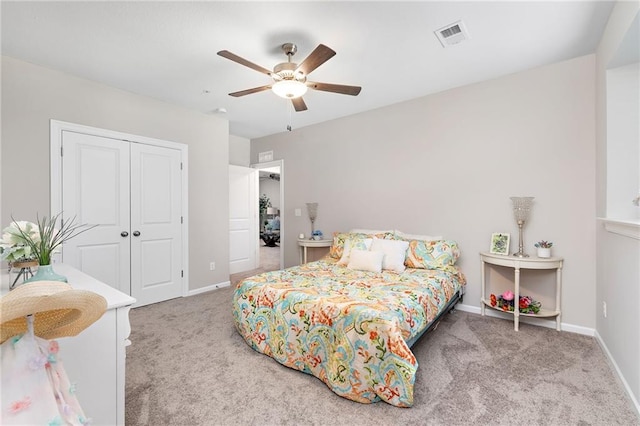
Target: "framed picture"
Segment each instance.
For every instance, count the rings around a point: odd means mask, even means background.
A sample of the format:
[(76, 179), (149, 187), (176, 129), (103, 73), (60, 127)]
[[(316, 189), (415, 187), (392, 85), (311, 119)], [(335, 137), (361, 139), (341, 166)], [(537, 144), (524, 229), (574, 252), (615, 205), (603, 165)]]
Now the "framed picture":
[(510, 234), (506, 233), (493, 233), (491, 238), (490, 253), (495, 254), (508, 255), (509, 252)]

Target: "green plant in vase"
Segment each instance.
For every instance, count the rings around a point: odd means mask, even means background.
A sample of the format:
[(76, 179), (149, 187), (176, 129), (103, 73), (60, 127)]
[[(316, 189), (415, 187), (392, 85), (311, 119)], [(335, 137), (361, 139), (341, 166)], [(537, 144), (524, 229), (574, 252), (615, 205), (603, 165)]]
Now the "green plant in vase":
[(0, 250), (4, 259), (14, 258), (17, 254), (22, 253), (30, 259), (38, 262), (38, 271), (33, 277), (25, 282), (43, 280), (66, 281), (66, 278), (53, 272), (51, 265), (52, 256), (64, 242), (98, 225), (75, 224), (75, 217), (65, 222), (60, 220), (61, 226), (56, 229), (56, 224), (60, 218), (61, 213), (53, 216), (41, 218), (38, 216), (35, 224), (31, 222), (13, 220), (12, 224), (3, 230), (3, 237), (0, 243)]

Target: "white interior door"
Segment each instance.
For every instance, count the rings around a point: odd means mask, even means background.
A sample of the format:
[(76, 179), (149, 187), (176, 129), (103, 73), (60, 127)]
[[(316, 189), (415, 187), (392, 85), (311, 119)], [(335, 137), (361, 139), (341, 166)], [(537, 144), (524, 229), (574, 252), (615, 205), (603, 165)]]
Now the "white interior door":
[(130, 294), (130, 225), (129, 170), (129, 142), (68, 131), (64, 131), (62, 145), (64, 154), (62, 158), (62, 209), (64, 221), (76, 217), (76, 223), (98, 225), (94, 228), (71, 239), (64, 244), (64, 262), (127, 294)]
[(182, 247), (181, 238), (182, 230), (181, 191), (182, 185), (181, 152), (174, 149), (131, 143), (131, 257), (132, 261), (131, 278), (131, 296), (137, 299), (136, 307), (182, 296)]
[(257, 194), (258, 178), (258, 171), (252, 168), (229, 165), (229, 215), (230, 221), (229, 225), (230, 233), (230, 275), (258, 268), (259, 263), (258, 247), (259, 242), (257, 230), (258, 198)]

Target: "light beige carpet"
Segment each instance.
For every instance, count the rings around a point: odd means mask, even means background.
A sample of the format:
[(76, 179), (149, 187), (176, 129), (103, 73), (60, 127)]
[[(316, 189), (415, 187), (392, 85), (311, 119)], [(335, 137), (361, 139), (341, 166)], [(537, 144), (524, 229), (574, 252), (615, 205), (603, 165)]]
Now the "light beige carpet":
[(261, 241), (260, 250), (260, 264), (257, 269), (246, 271), (231, 275), (230, 278), (231, 283), (235, 283), (242, 279), (262, 273), (280, 269), (280, 252), (281, 248), (279, 246), (273, 247), (267, 247)]
[(231, 312), (233, 286), (201, 295), (173, 300), (131, 310), (131, 345), (127, 350), (126, 425), (472, 425), (639, 425), (640, 421), (596, 341), (590, 337), (522, 324), (519, 333), (513, 330), (512, 322), (457, 311), (447, 315), (437, 328), (416, 344), (413, 350), (420, 364), (416, 378), (414, 407), (402, 409), (383, 403), (361, 404), (338, 397), (315, 377), (287, 368), (250, 348), (235, 330)]

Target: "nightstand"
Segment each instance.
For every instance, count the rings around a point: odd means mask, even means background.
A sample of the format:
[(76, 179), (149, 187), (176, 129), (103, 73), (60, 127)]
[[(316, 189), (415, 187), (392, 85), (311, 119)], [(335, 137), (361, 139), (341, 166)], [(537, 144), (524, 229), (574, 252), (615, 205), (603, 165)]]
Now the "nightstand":
[[(557, 257), (545, 258), (529, 257), (523, 258), (512, 256), (491, 254), (483, 252), (480, 253), (481, 265), (481, 315), (485, 316), (485, 307), (489, 307), (498, 311), (512, 314), (514, 319), (514, 330), (518, 332), (519, 326), (519, 316), (540, 317), (556, 317), (556, 330), (561, 331), (561, 298), (562, 276), (563, 258)], [(514, 269), (514, 301), (519, 301), (520, 293), (520, 274), (521, 269), (556, 270), (556, 297), (554, 309), (541, 309), (539, 313), (535, 314), (520, 313), (518, 308), (514, 307), (514, 311), (504, 311), (500, 308), (491, 306), (490, 300), (486, 299), (486, 281), (485, 272), (487, 264), (507, 267)]]
[(307, 263), (307, 249), (311, 247), (311, 248), (324, 247), (331, 247), (332, 243), (333, 243), (333, 239), (314, 240), (302, 239), (298, 239), (298, 243), (300, 250), (300, 264)]

